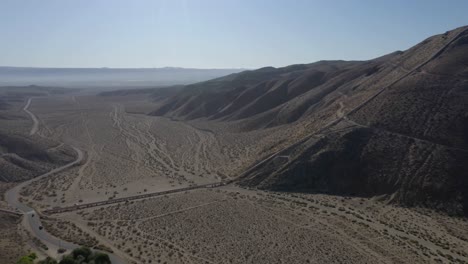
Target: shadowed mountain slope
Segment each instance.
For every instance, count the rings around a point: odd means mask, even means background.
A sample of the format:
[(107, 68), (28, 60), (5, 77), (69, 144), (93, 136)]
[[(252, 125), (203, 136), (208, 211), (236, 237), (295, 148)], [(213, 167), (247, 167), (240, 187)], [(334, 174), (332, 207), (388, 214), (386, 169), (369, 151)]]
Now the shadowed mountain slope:
[(205, 82), (187, 86), (182, 91), (171, 98), (152, 114), (157, 115), (165, 115), (185, 119), (191, 119), (205, 117), (212, 119), (233, 120), (243, 119), (271, 111), (276, 107), (280, 106), (307, 92), (315, 89), (314, 94), (326, 93), (327, 84), (333, 82), (355, 66), (365, 64), (364, 62), (325, 61), (306, 65), (295, 65), (279, 69), (268, 67), (253, 71), (248, 71)]
[(360, 62), (324, 61), (306, 65), (296, 65), (279, 69), (267, 68), (245, 72), (206, 82), (187, 86), (180, 92), (165, 99), (152, 114), (187, 120), (198, 118), (229, 121), (235, 121), (245, 129), (255, 129), (283, 125), (285, 133), (278, 140), (290, 142), (273, 155), (268, 155), (252, 166), (240, 179), (241, 185), (281, 191), (322, 192), (346, 195), (369, 196), (382, 196), (391, 201), (414, 206), (427, 206), (455, 213), (468, 214), (468, 96), (468, 27), (463, 27), (427, 39), (406, 51), (393, 53), (373, 60)]
[(0, 133), (0, 181), (7, 182), (15, 182), (27, 180), (50, 170), (54, 168), (72, 161), (76, 155), (72, 149), (66, 146), (63, 146), (56, 143), (37, 138), (33, 139), (20, 135), (11, 135)]
[(29, 136), (30, 122), (30, 117), (24, 113), (24, 106), (27, 104), (28, 98), (52, 95), (60, 95), (72, 91), (61, 88), (51, 87), (29, 86), (21, 87), (10, 86), (6, 87), (0, 87), (0, 182), (17, 182), (29, 179), (46, 172), (55, 167), (66, 164), (74, 159), (76, 154), (73, 149), (65, 145), (54, 142), (38, 135)]

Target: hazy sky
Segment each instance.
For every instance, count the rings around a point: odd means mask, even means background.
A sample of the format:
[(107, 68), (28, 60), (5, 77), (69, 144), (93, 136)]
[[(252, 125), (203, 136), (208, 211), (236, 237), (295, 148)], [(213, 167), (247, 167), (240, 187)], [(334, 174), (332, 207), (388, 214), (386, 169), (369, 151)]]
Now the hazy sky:
[(282, 66), (298, 63), (307, 63), (325, 59), (359, 60), (372, 58), (397, 50), (403, 50), (434, 34), (468, 24), (468, 0), (438, 0), (345, 0), (341, 1), (323, 0), (203, 0), (33, 0), (0, 0), (0, 66), (92, 67), (158, 67), (169, 66), (211, 68)]

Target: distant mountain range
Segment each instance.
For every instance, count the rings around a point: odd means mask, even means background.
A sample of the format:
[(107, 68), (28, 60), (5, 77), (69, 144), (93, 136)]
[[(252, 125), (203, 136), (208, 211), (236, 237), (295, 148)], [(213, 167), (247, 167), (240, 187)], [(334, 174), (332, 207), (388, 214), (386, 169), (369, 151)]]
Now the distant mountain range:
[(127, 88), (157, 86), (163, 86), (194, 83), (203, 81), (242, 71), (245, 69), (203, 69), (181, 68), (170, 67), (160, 68), (44, 68), (22, 67), (0, 67), (0, 86), (25, 85), (59, 86), (70, 87), (116, 87)]

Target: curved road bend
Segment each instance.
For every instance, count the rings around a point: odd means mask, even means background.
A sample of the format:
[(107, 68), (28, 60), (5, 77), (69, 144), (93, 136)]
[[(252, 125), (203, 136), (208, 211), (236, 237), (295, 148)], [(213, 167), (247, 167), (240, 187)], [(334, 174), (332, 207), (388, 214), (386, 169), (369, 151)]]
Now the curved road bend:
[[(37, 238), (47, 246), (49, 255), (57, 257), (58, 253), (58, 249), (62, 248), (68, 250), (72, 250), (80, 246), (79, 245), (62, 240), (48, 233), (44, 228), (40, 229), (42, 226), (40, 217), (35, 209), (19, 201), (21, 189), (26, 186), (34, 182), (62, 171), (78, 164), (83, 160), (84, 154), (80, 149), (73, 147), (77, 154), (76, 160), (63, 166), (59, 167), (37, 177), (22, 183), (9, 190), (5, 194), (5, 200), (9, 206), (17, 210), (23, 214), (22, 224), (31, 234)], [(28, 109), (31, 103), (31, 97), (23, 109), (29, 115), (33, 121), (33, 125), (31, 130), (30, 135), (34, 135), (37, 131), (38, 127), (38, 118), (31, 112)], [(123, 264), (128, 263), (124, 259), (114, 254), (110, 254), (106, 252), (109, 256), (113, 264)]]
[(32, 100), (32, 98), (29, 98), (25, 106), (24, 105), (23, 111), (27, 113), (31, 118), (33, 122), (33, 124), (30, 131), (30, 136), (34, 135), (38, 130), (39, 124), (38, 118), (31, 112), (29, 110), (30, 105)]

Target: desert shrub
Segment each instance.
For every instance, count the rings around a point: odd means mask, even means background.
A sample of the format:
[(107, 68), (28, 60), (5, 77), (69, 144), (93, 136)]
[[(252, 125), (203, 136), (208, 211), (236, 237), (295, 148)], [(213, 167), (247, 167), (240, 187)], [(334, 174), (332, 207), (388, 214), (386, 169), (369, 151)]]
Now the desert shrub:
[(73, 257), (71, 256), (73, 255), (66, 255), (68, 256), (64, 256), (62, 260), (58, 263), (61, 264), (77, 264), (77, 263)]
[(38, 262), (38, 264), (57, 264), (57, 261), (54, 259), (50, 257), (47, 257), (47, 258)]
[(110, 259), (108, 255), (104, 253), (97, 252), (92, 255), (91, 260), (93, 260), (95, 264), (111, 264), (111, 263)]
[[(52, 258), (48, 257), (45, 259), (38, 262), (38, 264), (92, 264), (111, 264), (110, 258), (107, 254), (99, 252), (94, 252), (90, 249), (86, 247), (81, 247), (73, 250), (71, 254), (65, 256), (58, 262)], [(16, 264), (33, 264), (35, 259), (37, 258), (36, 254), (32, 253), (18, 260)]]
[(79, 256), (82, 256), (84, 260), (88, 260), (90, 257), (92, 253), (92, 252), (89, 248), (85, 247), (81, 247), (73, 250), (71, 254), (75, 260), (79, 258)]
[(19, 264), (33, 264), (35, 259), (37, 258), (37, 255), (35, 253), (31, 253), (27, 255), (20, 258), (16, 263)]

